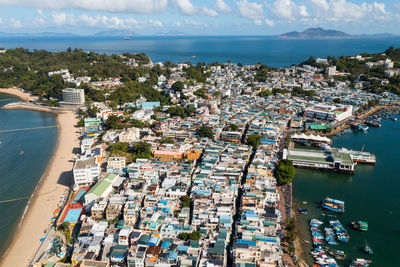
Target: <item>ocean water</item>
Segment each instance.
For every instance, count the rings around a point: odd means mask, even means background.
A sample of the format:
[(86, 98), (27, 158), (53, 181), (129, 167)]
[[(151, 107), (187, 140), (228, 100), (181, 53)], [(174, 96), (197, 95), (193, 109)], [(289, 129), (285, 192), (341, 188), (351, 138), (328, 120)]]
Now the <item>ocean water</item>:
[[(400, 135), (400, 122), (394, 122), (390, 120), (384, 120), (381, 128), (372, 128), (366, 133), (357, 133), (332, 139), (335, 147), (344, 147), (359, 150), (364, 146), (364, 150), (375, 154), (378, 162), (374, 165), (357, 164), (354, 176), (317, 171), (296, 169), (296, 175), (294, 179), (294, 198), (301, 206), (309, 209), (310, 215), (299, 215), (300, 219), (298, 221), (301, 232), (301, 239), (311, 240), (308, 224), (311, 217), (327, 222), (329, 218), (320, 214), (331, 214), (319, 208), (319, 201), (327, 196), (345, 201), (345, 214), (336, 215), (349, 232), (351, 242), (329, 247), (344, 250), (349, 257), (340, 266), (347, 266), (349, 259), (357, 257), (373, 260), (373, 266), (398, 266), (398, 256), (400, 229), (400, 200), (399, 196), (400, 182), (398, 168), (400, 145), (399, 139)], [(350, 222), (356, 220), (363, 220), (368, 222), (370, 229), (366, 232), (361, 232), (351, 229)], [(366, 241), (374, 251), (374, 255), (365, 254), (362, 250)], [(302, 243), (301, 246), (307, 249), (307, 253), (312, 246)], [(306, 206), (300, 203), (307, 200)]]
[(311, 56), (324, 58), (330, 56), (356, 55), (363, 52), (376, 53), (385, 51), (389, 46), (400, 47), (400, 36), (385, 38), (356, 38), (334, 39), (284, 39), (276, 37), (264, 37), (260, 36), (246, 37), (237, 36), (233, 37), (224, 36), (222, 37), (134, 37), (130, 40), (124, 40), (119, 37), (35, 37), (33, 41), (26, 37), (0, 37), (0, 47), (9, 48), (23, 47), (29, 49), (43, 49), (51, 51), (65, 51), (68, 47), (108, 54), (121, 54), (125, 52), (136, 53), (145, 53), (155, 62), (165, 61), (180, 62), (217, 62), (224, 63), (230, 60), (234, 62), (240, 62), (244, 64), (254, 64), (260, 62), (275, 67), (283, 67), (302, 62)]
[[(42, 176), (53, 153), (56, 146), (58, 130), (57, 128), (53, 128), (2, 133), (3, 130), (56, 125), (56, 115), (36, 111), (18, 110), (4, 110), (0, 109), (0, 214), (0, 256), (4, 253), (8, 245), (13, 234), (16, 230), (29, 199), (26, 199), (3, 203), (1, 201), (6, 200), (23, 197), (30, 197)], [(0, 93), (0, 107), (10, 102), (17, 101), (16, 97)], [(24, 154), (20, 155), (20, 150), (24, 150)]]

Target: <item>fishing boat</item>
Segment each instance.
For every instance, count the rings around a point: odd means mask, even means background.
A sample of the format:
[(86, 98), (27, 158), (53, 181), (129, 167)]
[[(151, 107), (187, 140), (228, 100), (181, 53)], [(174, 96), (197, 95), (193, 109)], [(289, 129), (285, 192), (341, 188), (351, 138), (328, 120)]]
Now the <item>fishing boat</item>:
[(309, 212), (308, 209), (299, 208), (298, 211), (302, 214), (306, 215), (310, 213)]
[(24, 151), (22, 149), (19, 154), (22, 155), (24, 154)]
[(306, 204), (305, 205), (309, 203), (307, 201), (303, 201), (302, 204)]
[(335, 233), (333, 229), (329, 227), (325, 227), (324, 229), (325, 233), (325, 241), (330, 245), (337, 245), (337, 242), (335, 240)]
[(373, 253), (373, 251), (371, 247), (366, 243), (365, 242), (365, 247), (364, 245), (363, 250), (364, 252), (372, 255)]
[(321, 207), (324, 209), (340, 213), (344, 213), (344, 206), (345, 202), (340, 200), (332, 199), (328, 197), (326, 197), (324, 201), (323, 199), (321, 202)]
[(357, 258), (352, 260), (350, 266), (353, 267), (364, 267), (368, 266), (373, 262), (370, 260), (368, 260), (360, 258)]
[(337, 239), (342, 242), (348, 242), (350, 238), (350, 237), (347, 231), (344, 227), (340, 222), (339, 220), (330, 220), (329, 223), (331, 227), (335, 230)]
[(123, 40), (131, 40), (131, 38), (129, 37), (123, 37)]
[(395, 117), (391, 117), (390, 119), (395, 122), (397, 122), (399, 120)]
[(362, 231), (367, 231), (368, 229), (368, 223), (364, 221), (358, 221), (356, 222), (351, 222), (352, 227), (357, 230)]
[(337, 259), (342, 260), (344, 260), (346, 256), (345, 252), (341, 250), (329, 250), (328, 252), (329, 254)]

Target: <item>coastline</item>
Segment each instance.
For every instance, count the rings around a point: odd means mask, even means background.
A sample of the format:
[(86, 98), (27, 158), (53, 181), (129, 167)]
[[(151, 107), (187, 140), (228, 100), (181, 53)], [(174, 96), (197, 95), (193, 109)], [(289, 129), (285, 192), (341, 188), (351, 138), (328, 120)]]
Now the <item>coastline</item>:
[(23, 92), (23, 91), (17, 88), (13, 87), (14, 88), (0, 88), (0, 93), (3, 93), (19, 97), (21, 100), (27, 102), (34, 99), (36, 98), (32, 96), (31, 97), (30, 93)]
[[(76, 118), (70, 110), (69, 112), (58, 113), (57, 117), (58, 133), (57, 145), (49, 162), (46, 169), (34, 191), (14, 232), (9, 245), (5, 253), (0, 260), (0, 266), (28, 266), (41, 244), (39, 239), (43, 237), (44, 231), (50, 222), (51, 218), (59, 200), (64, 191), (72, 184), (73, 149), (78, 146), (78, 136), (75, 132)], [(46, 112), (46, 110), (39, 110)]]

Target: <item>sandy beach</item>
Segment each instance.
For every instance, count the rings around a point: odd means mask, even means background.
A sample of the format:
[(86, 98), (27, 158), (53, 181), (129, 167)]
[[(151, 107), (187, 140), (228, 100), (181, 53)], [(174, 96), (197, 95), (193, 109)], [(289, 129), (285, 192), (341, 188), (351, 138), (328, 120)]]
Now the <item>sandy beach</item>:
[(35, 98), (31, 96), (30, 93), (23, 92), (23, 91), (17, 88), (0, 88), (0, 93), (4, 93), (16, 96), (20, 98), (22, 100), (27, 102), (28, 101), (33, 99)]
[(43, 237), (44, 231), (50, 222), (53, 212), (56, 208), (61, 195), (73, 182), (72, 172), (73, 162), (73, 149), (79, 145), (78, 136), (75, 126), (77, 122), (74, 114), (70, 111), (59, 113), (57, 118), (59, 131), (58, 136), (57, 147), (42, 179), (36, 189), (24, 218), (20, 226), (16, 231), (6, 253), (1, 260), (0, 265), (5, 267), (16, 266), (28, 266), (33, 257), (41, 244), (39, 240)]

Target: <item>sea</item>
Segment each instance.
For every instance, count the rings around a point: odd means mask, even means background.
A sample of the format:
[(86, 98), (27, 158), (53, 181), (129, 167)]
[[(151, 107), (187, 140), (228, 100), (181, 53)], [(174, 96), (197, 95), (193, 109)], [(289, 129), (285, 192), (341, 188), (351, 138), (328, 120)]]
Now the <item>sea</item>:
[[(351, 241), (338, 247), (345, 250), (349, 257), (361, 257), (373, 259), (375, 266), (394, 266), (397, 261), (398, 239), (400, 235), (400, 199), (397, 194), (400, 189), (400, 181), (397, 169), (400, 147), (400, 124), (388, 120), (383, 122), (382, 128), (372, 128), (366, 133), (353, 134), (333, 139), (335, 146), (361, 150), (364, 145), (366, 151), (374, 153), (377, 157), (376, 165), (357, 165), (355, 175), (346, 175), (304, 170), (297, 170), (294, 182), (294, 197), (298, 202), (307, 201), (306, 207), (311, 211), (309, 216), (300, 216), (299, 227), (302, 239), (310, 240), (310, 236), (307, 225), (310, 218), (317, 218), (326, 220), (318, 206), (319, 201), (328, 196), (346, 201), (346, 213), (338, 217), (351, 233)], [(27, 37), (0, 37), (0, 46), (7, 49), (21, 47), (32, 50), (65, 51), (68, 47), (108, 54), (137, 53), (145, 53), (155, 62), (218, 62), (222, 63), (230, 61), (245, 64), (254, 64), (259, 62), (274, 67), (283, 67), (302, 62), (311, 56), (324, 58), (331, 56), (356, 55), (363, 52), (374, 53), (384, 52), (389, 46), (400, 47), (400, 36), (384, 38), (307, 39), (285, 39), (274, 37), (250, 36), (205, 37), (134, 37), (130, 40), (124, 40), (119, 37), (35, 37), (31, 40)], [(57, 127), (39, 130), (0, 133), (0, 213), (0, 235), (1, 253), (5, 250), (25, 211), (28, 199), (5, 203), (1, 201), (11, 199), (30, 196), (41, 178), (55, 148), (57, 140)], [(0, 110), (0, 130), (24, 128), (53, 125), (57, 123), (54, 115), (35, 111), (13, 110)], [(365, 233), (356, 232), (350, 229), (349, 224), (353, 220), (367, 220), (371, 229)], [(361, 248), (366, 241), (376, 252), (373, 256), (363, 254)], [(0, 106), (18, 99), (12, 96), (0, 94)], [(312, 249), (306, 244), (300, 244), (306, 249)], [(20, 150), (25, 151), (23, 155), (19, 154)]]
[(32, 41), (29, 37), (0, 37), (0, 47), (9, 48), (23, 47), (31, 50), (36, 49), (43, 49), (55, 52), (64, 51), (69, 47), (82, 49), (86, 51), (109, 54), (136, 53), (145, 53), (155, 62), (161, 62), (170, 61), (174, 63), (181, 62), (204, 62), (208, 63), (215, 62), (225, 63), (229, 61), (248, 65), (260, 62), (273, 67), (283, 67), (302, 62), (311, 56), (325, 58), (329, 56), (339, 57), (346, 55), (356, 55), (363, 52), (374, 53), (384, 52), (389, 46), (400, 47), (400, 36), (381, 38), (374, 38), (302, 39), (287, 39), (274, 36), (204, 36), (200, 37), (186, 36), (145, 37), (147, 36), (132, 37), (130, 41), (119, 37), (80, 37), (34, 37)]
[[(43, 175), (56, 146), (58, 131), (57, 127), (52, 128), (19, 131), (3, 132), (8, 130), (57, 125), (56, 116), (52, 114), (35, 111), (21, 110), (6, 110), (0, 109), (0, 215), (0, 255), (3, 255), (6, 250), (12, 236), (17, 231), (22, 218), (26, 211), (26, 207), (35, 188)], [(0, 107), (8, 103), (18, 101), (17, 97), (0, 93)], [(24, 198), (19, 200), (13, 199)], [(21, 151), (25, 152), (21, 155)]]
[[(321, 229), (326, 226), (329, 219), (328, 214), (335, 214), (324, 210), (320, 209), (320, 200), (329, 197), (345, 201), (345, 214), (338, 214), (335, 219), (339, 219), (350, 235), (350, 242), (328, 247), (343, 250), (348, 255), (346, 261), (337, 261), (342, 266), (346, 266), (352, 258), (365, 258), (373, 261), (372, 266), (398, 266), (398, 258), (400, 227), (400, 200), (399, 196), (400, 184), (400, 176), (398, 170), (399, 164), (400, 138), (400, 122), (395, 122), (391, 120), (382, 120), (382, 128), (369, 128), (368, 132), (362, 133), (354, 133), (333, 139), (333, 147), (344, 147), (359, 151), (363, 149), (376, 155), (377, 161), (375, 165), (361, 164), (356, 165), (354, 175), (339, 174), (312, 170), (296, 169), (296, 174), (293, 183), (294, 200), (303, 208), (310, 210), (308, 215), (298, 215), (297, 220), (301, 243), (300, 245), (309, 253), (312, 246), (303, 242), (303, 240), (311, 241), (311, 234), (308, 226), (310, 219), (315, 218), (325, 222)], [(358, 220), (367, 221), (369, 229), (366, 233), (351, 229), (350, 223)], [(373, 249), (374, 255), (367, 254), (361, 250), (366, 243)], [(312, 258), (308, 254), (307, 261), (312, 264)], [(396, 117), (400, 120), (400, 116)], [(302, 204), (305, 200), (306, 204)]]

